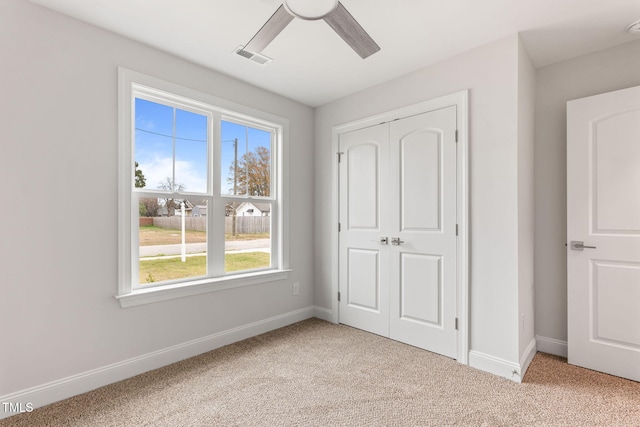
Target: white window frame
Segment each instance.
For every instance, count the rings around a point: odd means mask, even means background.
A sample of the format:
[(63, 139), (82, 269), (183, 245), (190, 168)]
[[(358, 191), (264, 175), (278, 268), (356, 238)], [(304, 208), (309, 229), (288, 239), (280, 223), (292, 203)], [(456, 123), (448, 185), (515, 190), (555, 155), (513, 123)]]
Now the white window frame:
[[(287, 279), (289, 270), (288, 227), (287, 177), (289, 121), (284, 118), (224, 100), (211, 95), (124, 68), (118, 68), (119, 91), (118, 96), (119, 119), (118, 214), (118, 291), (116, 297), (123, 308), (226, 289)], [(135, 164), (134, 146), (135, 124), (133, 115), (136, 96), (152, 100), (156, 97), (180, 108), (200, 110), (209, 114), (208, 130), (212, 143), (208, 151), (209, 176), (207, 194), (198, 194), (209, 201), (208, 211), (213, 214), (227, 200), (262, 202), (271, 203), (271, 268), (249, 271), (188, 279), (151, 286), (138, 286), (133, 279), (137, 277), (138, 259), (138, 204), (133, 202), (140, 197), (144, 197), (145, 189), (134, 189)], [(232, 196), (221, 194), (220, 169), (216, 156), (220, 153), (220, 124), (223, 119), (263, 128), (275, 130), (271, 148), (272, 166), (272, 197), (266, 200), (260, 197)], [(208, 257), (223, 257), (224, 246), (214, 242), (225, 242), (224, 230), (215, 224), (216, 215), (208, 214)]]

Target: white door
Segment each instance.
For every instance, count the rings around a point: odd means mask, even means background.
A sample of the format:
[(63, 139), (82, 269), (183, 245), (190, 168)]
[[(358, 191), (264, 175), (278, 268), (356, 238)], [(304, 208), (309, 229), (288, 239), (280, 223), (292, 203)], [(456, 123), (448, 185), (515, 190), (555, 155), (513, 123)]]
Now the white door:
[(392, 260), (390, 270), (391, 279), (390, 338), (454, 358), (457, 356), (455, 320), (456, 316), (457, 251), (456, 222), (456, 106), (441, 109), (390, 123), (390, 180), (392, 189), (389, 201), (392, 240), (397, 237), (400, 243), (391, 245)]
[(389, 260), (390, 254), (383, 239), (389, 236), (388, 212), (387, 208), (389, 196), (389, 149), (388, 126), (384, 124), (341, 134), (339, 143), (341, 154), (339, 187), (340, 197), (339, 206), (340, 210), (339, 267), (340, 296), (339, 310), (340, 322), (361, 329), (383, 336), (389, 336)]
[(627, 378), (640, 382), (640, 87), (637, 87), (568, 102), (567, 180), (568, 296), (568, 357), (569, 363)]
[(340, 245), (339, 252), (340, 322), (451, 357), (457, 357), (456, 307), (457, 261), (456, 222), (456, 106), (437, 110), (340, 135), (340, 150), (343, 154), (340, 166)]

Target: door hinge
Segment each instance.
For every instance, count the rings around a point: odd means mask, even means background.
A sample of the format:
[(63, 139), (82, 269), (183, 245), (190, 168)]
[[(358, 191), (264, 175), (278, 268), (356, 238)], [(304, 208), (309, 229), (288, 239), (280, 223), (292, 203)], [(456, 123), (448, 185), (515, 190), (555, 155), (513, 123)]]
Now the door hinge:
[(341, 301), (341, 294), (342, 293), (338, 292), (337, 297), (338, 301)]
[(458, 319), (456, 316), (455, 321), (455, 330), (458, 330)]
[(341, 162), (341, 158), (344, 153), (345, 152), (337, 152), (337, 159), (339, 164)]
[(455, 142), (458, 143), (458, 130), (455, 130)]
[(458, 224), (456, 224), (456, 230), (455, 228), (456, 234), (457, 237), (458, 235), (459, 230), (458, 232), (459, 229)]
[(338, 232), (341, 232), (341, 223), (338, 223)]

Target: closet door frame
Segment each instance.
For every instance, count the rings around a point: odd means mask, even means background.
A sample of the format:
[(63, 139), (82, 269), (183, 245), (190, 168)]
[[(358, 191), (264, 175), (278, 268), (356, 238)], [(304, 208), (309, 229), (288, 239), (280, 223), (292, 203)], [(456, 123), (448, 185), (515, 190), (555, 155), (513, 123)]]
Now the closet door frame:
[(457, 260), (457, 291), (458, 356), (457, 361), (464, 364), (468, 364), (469, 336), (469, 307), (468, 303), (469, 289), (469, 257), (468, 180), (468, 89), (458, 92), (386, 112), (363, 119), (336, 126), (332, 130), (332, 151), (335, 156), (332, 174), (333, 178), (332, 217), (332, 223), (336, 225), (332, 234), (332, 279), (331, 287), (332, 297), (331, 312), (328, 319), (335, 323), (339, 323), (339, 304), (338, 300), (339, 284), (339, 233), (338, 229), (339, 217), (339, 170), (338, 166), (339, 134), (386, 122), (388, 122), (451, 106), (456, 106), (457, 134), (457, 213), (458, 235)]

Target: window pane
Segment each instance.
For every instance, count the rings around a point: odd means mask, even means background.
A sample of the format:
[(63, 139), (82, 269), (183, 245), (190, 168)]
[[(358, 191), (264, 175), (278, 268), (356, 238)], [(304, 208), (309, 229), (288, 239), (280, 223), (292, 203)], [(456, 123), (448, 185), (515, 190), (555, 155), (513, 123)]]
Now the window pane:
[(264, 203), (236, 202), (225, 205), (225, 273), (257, 269), (269, 268), (271, 264), (271, 203)]
[(134, 184), (135, 188), (144, 188), (157, 189), (160, 184), (173, 176), (173, 108), (138, 98), (135, 98), (135, 140), (134, 144), (135, 150), (136, 175)]
[[(162, 282), (202, 276), (206, 276), (207, 254), (207, 235), (206, 226), (207, 204), (204, 200), (188, 199), (180, 200), (148, 198), (139, 198), (139, 286), (153, 285)], [(183, 225), (182, 206), (184, 202), (184, 246), (183, 242)], [(167, 206), (172, 206), (171, 214), (168, 213)]]
[(208, 129), (206, 116), (138, 98), (135, 101), (135, 157), (136, 169), (135, 188), (161, 189), (168, 191), (185, 191), (195, 193), (206, 193), (208, 178)]
[(228, 195), (244, 195), (260, 197), (271, 197), (271, 162), (272, 140), (270, 132), (230, 122), (222, 121), (221, 128), (221, 194)]
[(183, 190), (190, 192), (207, 193), (207, 145), (207, 117), (202, 115), (178, 109), (176, 109), (176, 136), (175, 159), (175, 182), (183, 184)]

